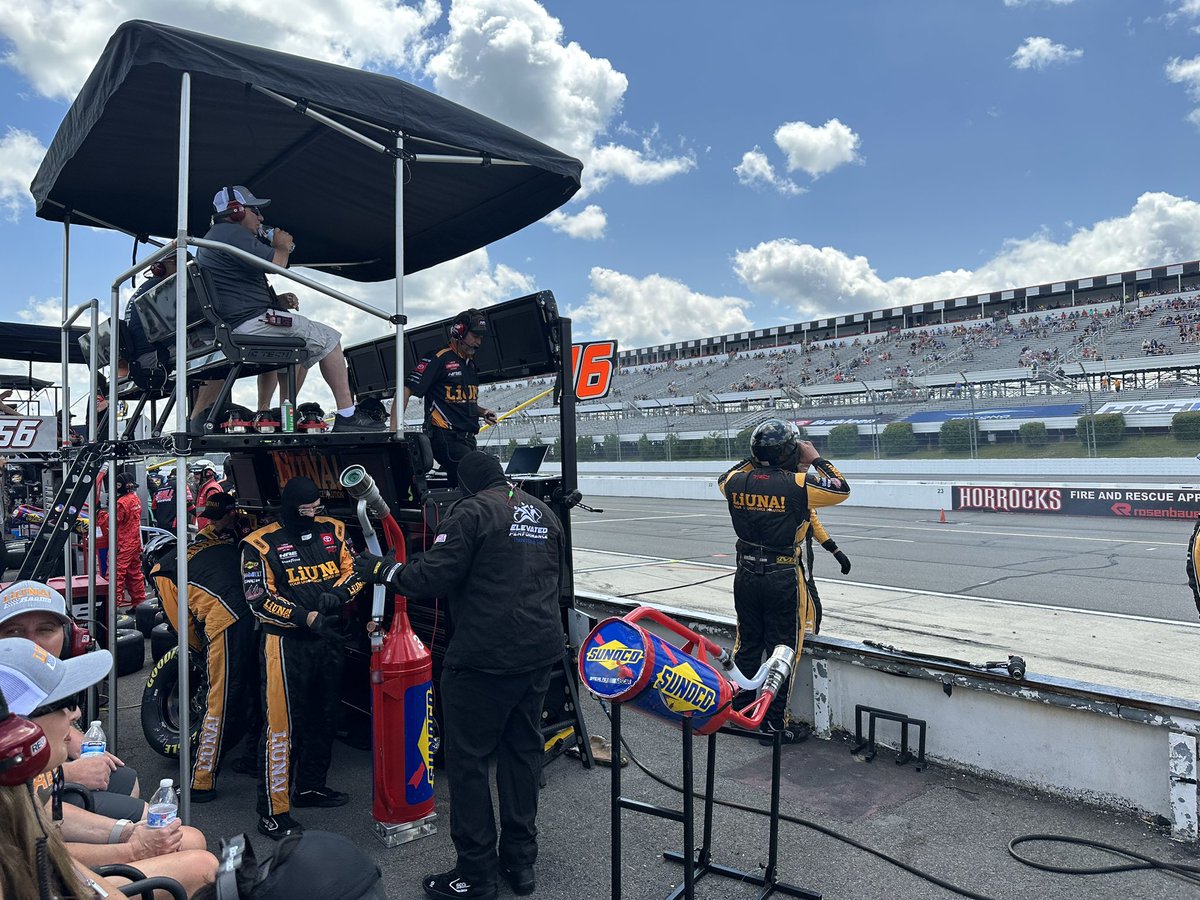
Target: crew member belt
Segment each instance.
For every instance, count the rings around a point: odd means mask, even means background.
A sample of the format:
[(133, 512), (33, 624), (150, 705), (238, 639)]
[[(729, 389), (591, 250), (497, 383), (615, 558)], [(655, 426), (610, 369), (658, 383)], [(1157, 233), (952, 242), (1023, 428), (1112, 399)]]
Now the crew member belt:
[(769, 572), (794, 568), (797, 564), (797, 557), (793, 555), (764, 555), (738, 552), (737, 563), (739, 568), (752, 574), (763, 575)]
[[(299, 637), (317, 639), (318, 636), (302, 624), (292, 628), (285, 628), (263, 622), (261, 625), (265, 634), (275, 635), (283, 637)], [(304, 611), (306, 617), (308, 611)]]

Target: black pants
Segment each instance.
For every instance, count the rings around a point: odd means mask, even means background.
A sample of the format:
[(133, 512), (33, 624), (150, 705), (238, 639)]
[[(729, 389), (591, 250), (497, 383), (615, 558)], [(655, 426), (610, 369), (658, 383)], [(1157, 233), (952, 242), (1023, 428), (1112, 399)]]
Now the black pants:
[(497, 835), (489, 781), (489, 757), (494, 753), (497, 759), (497, 790), (500, 810), (499, 858), (507, 867), (533, 866), (537, 856), (536, 818), (544, 747), (540, 726), (544, 699), (549, 686), (552, 666), (525, 673), (502, 675), (446, 666), (441, 677), (441, 699), (444, 718), (446, 767), (451, 799), (451, 836), (456, 849), (458, 872), (473, 883), (494, 883), (497, 873)]
[(458, 486), (458, 465), (463, 455), (477, 448), (476, 434), (449, 429), (428, 426), (425, 431), (429, 438), (433, 457), (447, 474), (448, 486), (452, 488)]
[[(763, 661), (764, 653), (768, 654), (780, 643), (795, 649), (798, 659), (803, 637), (800, 627), (808, 600), (807, 590), (798, 566), (768, 565), (754, 569), (739, 564), (734, 583), (734, 599), (738, 630), (734, 656), (735, 664), (746, 676), (754, 676)], [(790, 677), (768, 708), (766, 722), (780, 728), (787, 722), (791, 683)]]
[(193, 789), (207, 790), (214, 787), (217, 774), (230, 749), (246, 736), (243, 751), (248, 758), (257, 759), (256, 750), (261, 724), (259, 689), (259, 654), (253, 619), (248, 613), (218, 633), (208, 636), (207, 665), (209, 687), (206, 712), (202, 722), (193, 768)]
[(343, 649), (341, 644), (319, 639), (306, 632), (296, 636), (265, 632), (262, 637), (262, 703), (264, 722), (258, 750), (262, 766), (259, 788), (258, 811), (260, 815), (275, 815), (290, 811), (291, 793), (325, 787), (330, 764), (343, 666)]

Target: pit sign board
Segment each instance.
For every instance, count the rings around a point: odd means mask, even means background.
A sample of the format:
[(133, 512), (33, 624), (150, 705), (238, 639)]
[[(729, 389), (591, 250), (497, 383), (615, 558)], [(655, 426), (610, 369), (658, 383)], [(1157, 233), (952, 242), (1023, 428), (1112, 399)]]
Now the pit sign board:
[(38, 452), (54, 452), (57, 448), (57, 428), (54, 416), (20, 416), (0, 415), (0, 455), (11, 455)]
[(607, 396), (611, 390), (616, 372), (618, 348), (616, 340), (604, 340), (581, 344), (572, 344), (572, 351), (575, 394), (578, 401), (593, 401), (600, 400)]

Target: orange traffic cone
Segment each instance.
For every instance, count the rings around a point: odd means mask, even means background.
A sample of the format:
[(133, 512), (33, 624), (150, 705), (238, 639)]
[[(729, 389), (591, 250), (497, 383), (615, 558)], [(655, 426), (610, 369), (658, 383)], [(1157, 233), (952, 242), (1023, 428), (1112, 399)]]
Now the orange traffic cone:
[(939, 521), (940, 524), (946, 524), (947, 522), (946, 516), (944, 508), (940, 510)]

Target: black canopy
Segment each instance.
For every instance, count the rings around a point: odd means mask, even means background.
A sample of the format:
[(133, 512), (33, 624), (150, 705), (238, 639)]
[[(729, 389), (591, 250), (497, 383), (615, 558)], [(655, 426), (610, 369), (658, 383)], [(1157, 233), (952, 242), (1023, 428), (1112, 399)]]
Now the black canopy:
[[(45, 363), (62, 363), (61, 347), (62, 328), (55, 326), (0, 322), (0, 359)], [(68, 362), (82, 364), (87, 362), (78, 343), (78, 338), (88, 330), (78, 326), (72, 326), (68, 342), (69, 353)], [(14, 387), (4, 383), (3, 387)]]
[(206, 232), (213, 195), (226, 184), (246, 184), (260, 197), (272, 199), (266, 218), (295, 235), (294, 265), (318, 264), (341, 276), (364, 282), (394, 277), (394, 161), (252, 89), (256, 85), (305, 104), (389, 146), (395, 141), (372, 124), (404, 134), (406, 152), (483, 157), (527, 163), (521, 166), (407, 162), (404, 188), (405, 272), (417, 271), (487, 244), (538, 220), (567, 201), (579, 189), (582, 163), (523, 134), (422, 89), (388, 76), (329, 64), (149, 22), (132, 21), (118, 28), (64, 119), (31, 186), (39, 217), (61, 222), (67, 213), (87, 215), (132, 233), (175, 236), (178, 175), (178, 140), (181, 73), (190, 72), (192, 87), (188, 232), (199, 237)]

